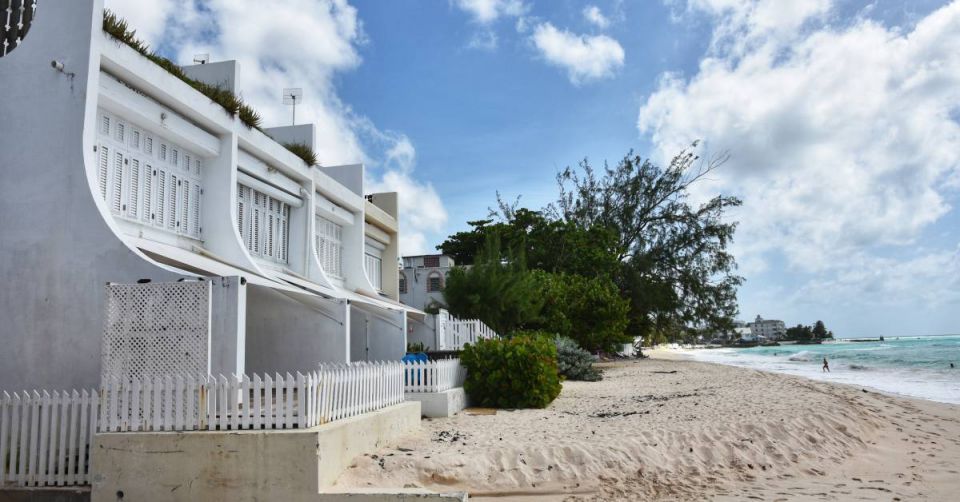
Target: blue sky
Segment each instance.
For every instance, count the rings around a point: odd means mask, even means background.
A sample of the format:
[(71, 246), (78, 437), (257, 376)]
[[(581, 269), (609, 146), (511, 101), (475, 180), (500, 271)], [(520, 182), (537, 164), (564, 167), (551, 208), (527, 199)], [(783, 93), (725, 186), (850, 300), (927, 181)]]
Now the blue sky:
[(696, 198), (721, 193), (742, 196), (746, 205), (732, 217), (741, 222), (734, 249), (747, 282), (739, 294), (743, 319), (759, 314), (794, 324), (822, 319), (840, 335), (960, 333), (960, 217), (956, 212), (960, 174), (960, 3), (928, 0), (812, 0), (789, 2), (774, 0), (404, 0), (289, 0), (275, 3), (271, 24), (258, 17), (254, 0), (160, 1), (106, 0), (167, 55), (183, 63), (202, 52), (241, 62), (243, 95), (272, 123), (285, 121), (286, 111), (279, 103), (280, 87), (303, 86), (306, 94), (303, 116), (317, 124), (322, 163), (366, 162), (371, 188), (402, 191), (404, 250), (427, 253), (447, 235), (466, 227), (465, 221), (484, 217), (497, 191), (537, 208), (555, 197), (554, 173), (587, 157), (596, 165), (621, 158), (631, 148), (660, 162), (697, 138), (708, 152), (729, 151), (733, 157), (717, 176), (697, 188)]

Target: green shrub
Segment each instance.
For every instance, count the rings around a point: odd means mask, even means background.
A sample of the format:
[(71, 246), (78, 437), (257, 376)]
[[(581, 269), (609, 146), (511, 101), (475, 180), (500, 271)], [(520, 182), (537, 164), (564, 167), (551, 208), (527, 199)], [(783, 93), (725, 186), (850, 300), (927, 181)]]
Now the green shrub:
[(576, 341), (568, 337), (560, 336), (556, 336), (555, 341), (557, 349), (557, 357), (559, 374), (569, 380), (590, 381), (597, 381), (602, 380), (602, 372), (593, 366), (594, 360), (593, 355), (579, 346)]
[(559, 395), (561, 388), (557, 365), (557, 349), (549, 336), (524, 334), (505, 339), (482, 340), (473, 345), (467, 345), (461, 353), (461, 362), (467, 369), (467, 376), (464, 387), (471, 400), (483, 406), (502, 408), (544, 408)]

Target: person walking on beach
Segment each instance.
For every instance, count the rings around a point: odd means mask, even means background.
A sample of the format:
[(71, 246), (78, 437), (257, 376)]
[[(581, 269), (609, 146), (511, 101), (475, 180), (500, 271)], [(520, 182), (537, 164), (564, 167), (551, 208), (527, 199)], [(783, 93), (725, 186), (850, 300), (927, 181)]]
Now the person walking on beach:
[(827, 359), (828, 358), (824, 357), (823, 362), (822, 372), (830, 372), (830, 371)]

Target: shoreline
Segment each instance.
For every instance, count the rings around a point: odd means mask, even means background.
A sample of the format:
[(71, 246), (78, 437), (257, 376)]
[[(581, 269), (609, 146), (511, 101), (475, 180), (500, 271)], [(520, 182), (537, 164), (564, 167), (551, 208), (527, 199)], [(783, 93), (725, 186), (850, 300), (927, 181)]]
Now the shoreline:
[(734, 500), (750, 497), (772, 500), (863, 498), (870, 500), (946, 500), (960, 487), (960, 406), (870, 392), (845, 385), (719, 364), (658, 358), (604, 363), (605, 379), (600, 382), (565, 382), (560, 398), (544, 410), (499, 410), (496, 415), (460, 415), (447, 419), (424, 420), (420, 433), (384, 447), (374, 455), (359, 457), (337, 482), (338, 487), (425, 488), (436, 491), (466, 491), (485, 500)]
[[(805, 367), (779, 361), (764, 361), (759, 365), (735, 359), (724, 360), (711, 349), (658, 348), (645, 350), (644, 354), (656, 359), (669, 360), (691, 361), (766, 372), (776, 374), (794, 376), (820, 382), (865, 388), (894, 397), (960, 406), (960, 397), (957, 393), (958, 387), (946, 387), (950, 382), (928, 379), (918, 382), (910, 389), (921, 389), (927, 392), (916, 390), (912, 393), (905, 392), (903, 388), (906, 383), (898, 378), (904, 375), (909, 375), (904, 368), (872, 368), (866, 371), (852, 371), (847, 367), (841, 366), (833, 367), (833, 372), (824, 374), (811, 368), (819, 368), (817, 361)], [(738, 348), (724, 348), (724, 350), (738, 350)], [(960, 380), (960, 370), (956, 374)]]
[(898, 393), (881, 389), (865, 384), (857, 384), (845, 382), (839, 382), (822, 379), (818, 379), (803, 375), (779, 372), (762, 368), (756, 368), (713, 361), (699, 360), (693, 357), (685, 357), (684, 354), (692, 350), (701, 350), (699, 349), (649, 349), (643, 353), (654, 360), (673, 361), (686, 361), (704, 364), (723, 366), (746, 370), (806, 379), (811, 381), (847, 387), (853, 390), (867, 389), (872, 392), (884, 395), (891, 398), (908, 400), (956, 407), (960, 410), (960, 404), (940, 401), (916, 396)]

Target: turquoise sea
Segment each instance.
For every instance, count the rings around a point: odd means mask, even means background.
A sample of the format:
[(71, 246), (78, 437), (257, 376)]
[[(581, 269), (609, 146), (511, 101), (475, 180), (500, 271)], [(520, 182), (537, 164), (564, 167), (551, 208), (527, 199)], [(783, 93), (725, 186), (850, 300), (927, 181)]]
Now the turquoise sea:
[[(942, 402), (960, 404), (960, 335), (943, 336), (901, 337), (885, 337), (884, 342), (857, 342), (842, 340), (816, 345), (783, 345), (776, 347), (697, 349), (686, 353), (693, 359), (803, 376), (812, 378), (868, 387), (882, 391)], [(828, 360), (831, 371), (827, 374), (821, 370), (824, 356)], [(956, 368), (949, 368), (952, 362)]]

